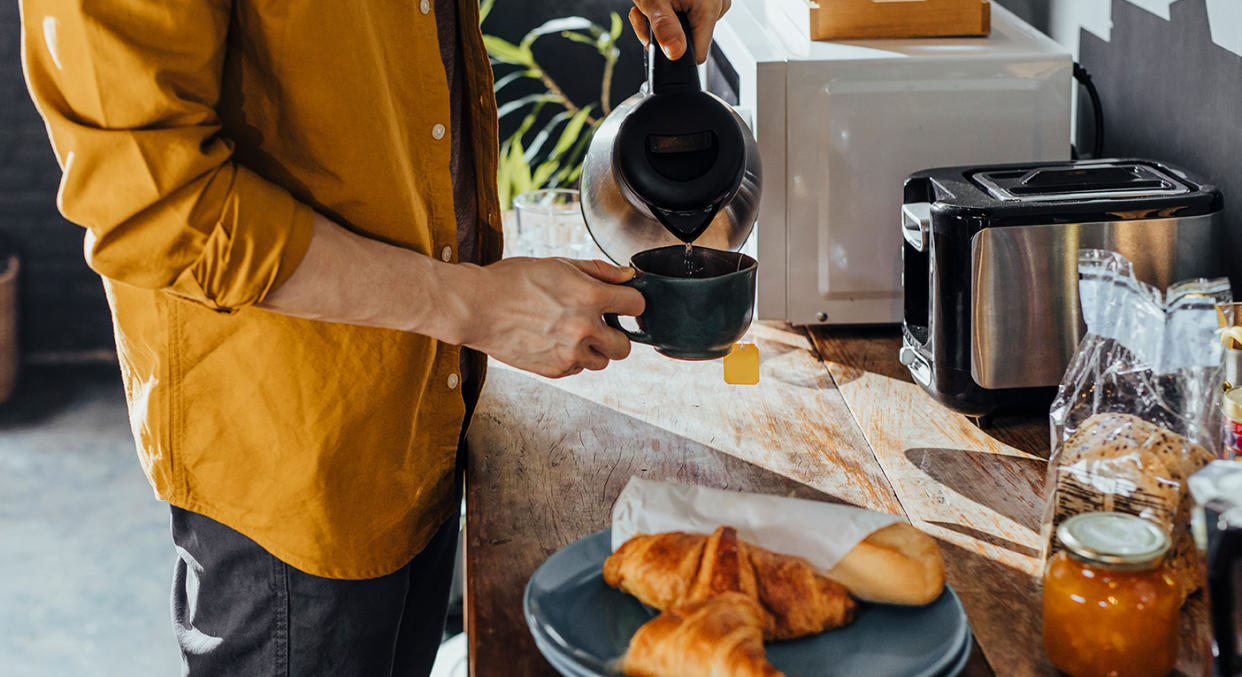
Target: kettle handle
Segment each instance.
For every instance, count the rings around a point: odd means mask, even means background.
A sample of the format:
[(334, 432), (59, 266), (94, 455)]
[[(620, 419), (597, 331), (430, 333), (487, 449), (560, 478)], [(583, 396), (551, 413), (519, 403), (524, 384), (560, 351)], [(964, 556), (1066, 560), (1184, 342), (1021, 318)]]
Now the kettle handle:
[(674, 61), (669, 59), (659, 46), (649, 25), (647, 56), (647, 67), (648, 91), (653, 94), (661, 94), (702, 91), (693, 43), (693, 36), (687, 12), (679, 11), (675, 12), (686, 38), (686, 49), (682, 57)]
[[(1232, 677), (1242, 673), (1242, 658), (1238, 653), (1235, 612), (1236, 607), (1235, 596), (1239, 591), (1235, 589), (1234, 575), (1236, 562), (1242, 554), (1242, 531), (1235, 529), (1225, 529), (1218, 532), (1219, 538), (1213, 540), (1209, 547), (1207, 571), (1211, 621), (1216, 668), (1213, 673), (1222, 677)], [(1208, 509), (1207, 514), (1213, 513)]]

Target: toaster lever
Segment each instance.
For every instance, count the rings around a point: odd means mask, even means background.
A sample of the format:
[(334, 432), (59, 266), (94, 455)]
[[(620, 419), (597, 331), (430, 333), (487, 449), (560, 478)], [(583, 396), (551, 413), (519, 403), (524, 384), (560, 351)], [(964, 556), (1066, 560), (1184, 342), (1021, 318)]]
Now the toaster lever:
[(912, 347), (908, 345), (903, 345), (899, 352), (898, 359), (901, 364), (906, 366), (916, 380), (925, 387), (929, 387), (931, 383), (931, 365)]
[(902, 204), (902, 232), (905, 240), (918, 252), (923, 252), (927, 245), (930, 230), (931, 212), (931, 204), (926, 202)]

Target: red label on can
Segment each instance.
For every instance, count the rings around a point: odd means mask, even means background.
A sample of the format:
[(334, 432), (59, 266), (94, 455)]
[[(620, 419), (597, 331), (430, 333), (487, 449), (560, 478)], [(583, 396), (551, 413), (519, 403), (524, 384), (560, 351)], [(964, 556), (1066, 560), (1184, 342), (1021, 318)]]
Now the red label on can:
[(1233, 420), (1227, 416), (1224, 419), (1223, 451), (1224, 451), (1223, 457), (1228, 460), (1236, 460), (1242, 458), (1242, 421)]

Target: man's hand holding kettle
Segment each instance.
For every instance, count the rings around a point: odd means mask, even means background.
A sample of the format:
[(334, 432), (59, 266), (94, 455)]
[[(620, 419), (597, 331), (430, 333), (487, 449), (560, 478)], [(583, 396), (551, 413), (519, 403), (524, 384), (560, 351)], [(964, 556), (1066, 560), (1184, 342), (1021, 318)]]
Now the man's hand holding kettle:
[(648, 41), (648, 26), (666, 55), (671, 60), (679, 59), (685, 51), (686, 38), (676, 15), (678, 11), (687, 12), (694, 37), (694, 52), (700, 64), (704, 63), (709, 51), (715, 24), (731, 6), (731, 0), (635, 0), (635, 7), (629, 11), (629, 20), (640, 41), (646, 46)]

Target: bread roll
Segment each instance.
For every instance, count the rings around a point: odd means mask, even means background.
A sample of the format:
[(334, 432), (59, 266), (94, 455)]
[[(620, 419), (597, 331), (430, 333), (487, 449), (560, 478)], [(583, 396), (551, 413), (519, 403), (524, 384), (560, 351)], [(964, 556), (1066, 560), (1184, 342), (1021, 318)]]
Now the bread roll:
[(1045, 510), (1044, 529), (1045, 557), (1049, 557), (1061, 548), (1055, 537), (1056, 527), (1072, 515), (1095, 511), (1116, 511), (1140, 516), (1161, 526), (1171, 535), (1173, 546), (1166, 560), (1185, 597), (1201, 587), (1203, 574), (1199, 556), (1188, 529), (1193, 501), (1185, 487), (1186, 478), (1213, 459), (1212, 453), (1183, 436), (1131, 414), (1098, 413), (1086, 419), (1052, 457), (1052, 489)]
[(942, 554), (934, 539), (907, 523), (898, 522), (874, 532), (851, 550), (839, 563), (826, 573), (827, 577), (841, 583), (856, 598), (870, 602), (907, 605), (924, 605), (936, 600), (944, 588), (944, 568)]

